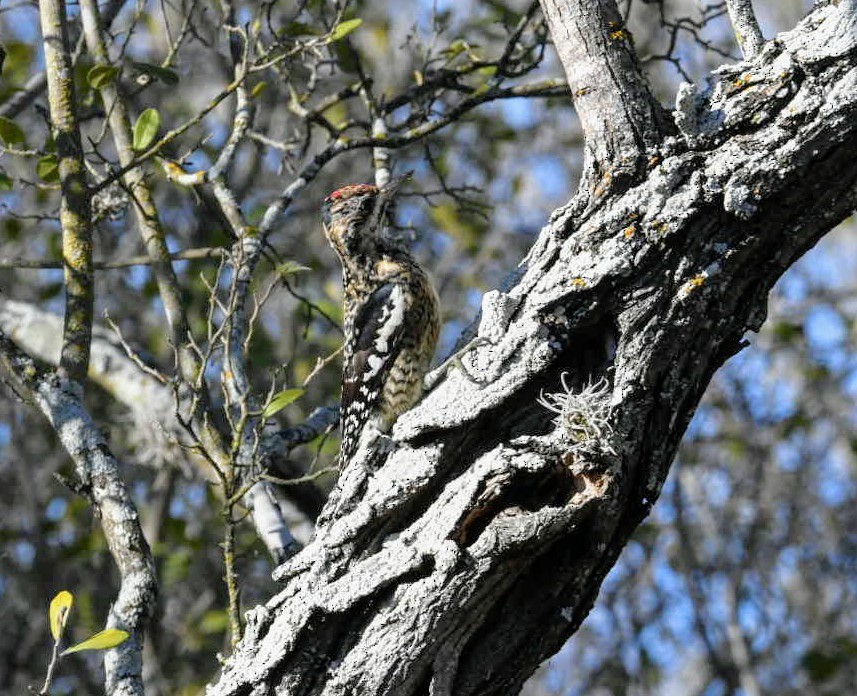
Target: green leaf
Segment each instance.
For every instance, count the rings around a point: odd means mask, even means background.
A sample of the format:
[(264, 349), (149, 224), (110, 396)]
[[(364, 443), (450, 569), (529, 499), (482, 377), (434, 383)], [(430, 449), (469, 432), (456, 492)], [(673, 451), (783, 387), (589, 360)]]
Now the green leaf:
[(0, 117), (0, 136), (7, 145), (21, 144), (25, 143), (25, 137), (21, 128), (13, 121), (4, 117)]
[(467, 43), (461, 39), (455, 39), (447, 48), (442, 51), (442, 53), (450, 58), (453, 58), (467, 50), (469, 47)]
[(35, 47), (28, 42), (10, 41), (8, 32), (4, 38), (3, 47), (6, 53), (6, 59), (3, 65), (3, 72), (2, 77), (5, 85), (20, 85), (30, 77), (32, 65), (36, 52)]
[(174, 86), (178, 84), (179, 80), (179, 76), (175, 71), (155, 65), (147, 63), (135, 62), (131, 62), (132, 66), (140, 72), (160, 81), (169, 86)]
[(58, 160), (56, 156), (52, 154), (43, 157), (38, 160), (36, 167), (36, 173), (42, 180), (48, 183), (53, 183), (59, 180), (59, 175)]
[(65, 650), (61, 654), (62, 656), (86, 650), (95, 650), (112, 648), (126, 641), (131, 636), (128, 632), (120, 629), (110, 628), (99, 632), (87, 639)]
[(362, 19), (352, 19), (341, 22), (335, 26), (330, 35), (328, 40), (330, 43), (338, 41), (342, 39), (354, 31), (362, 25), (363, 21)]
[(102, 65), (95, 65), (88, 71), (86, 79), (89, 86), (94, 89), (99, 90), (113, 83), (119, 75), (119, 70), (116, 66)]
[(74, 600), (72, 593), (64, 590), (58, 593), (52, 600), (49, 607), (49, 621), (51, 633), (55, 642), (59, 640), (65, 628)]
[(161, 121), (159, 112), (153, 108), (147, 108), (138, 118), (133, 129), (133, 148), (138, 151), (144, 150), (150, 146), (154, 140), (159, 130)]
[(276, 271), (282, 278), (302, 272), (312, 270), (308, 267), (300, 264), (292, 260), (288, 260), (277, 266)]
[(11, 191), (13, 188), (13, 180), (8, 175), (5, 171), (0, 171), (0, 191)]
[(271, 401), (264, 410), (263, 417), (268, 418), (277, 413), (289, 405), (302, 396), (305, 390), (298, 388), (284, 390), (275, 395)]
[(776, 339), (784, 343), (790, 343), (803, 337), (804, 333), (803, 325), (800, 323), (785, 321), (779, 321), (772, 324), (768, 330), (773, 332)]
[(193, 558), (189, 549), (181, 548), (176, 548), (164, 556), (163, 575), (164, 586), (166, 587), (183, 582), (189, 576), (191, 565)]
[(265, 81), (261, 81), (254, 86), (251, 91), (251, 98), (255, 99), (256, 98), (265, 91), (267, 87), (267, 83)]
[(315, 301), (316, 307), (322, 312), (335, 321), (342, 323), (341, 322), (343, 318), (343, 305), (341, 300), (335, 301), (324, 299), (319, 299)]

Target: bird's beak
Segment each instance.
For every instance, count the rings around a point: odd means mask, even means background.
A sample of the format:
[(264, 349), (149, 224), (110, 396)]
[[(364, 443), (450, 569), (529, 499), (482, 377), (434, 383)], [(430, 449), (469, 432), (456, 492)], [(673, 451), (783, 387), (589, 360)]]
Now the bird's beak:
[(391, 200), (396, 194), (401, 185), (409, 181), (413, 178), (414, 171), (411, 170), (400, 176), (392, 178), (381, 190), (381, 195), (387, 200)]
[(400, 186), (407, 181), (411, 180), (414, 172), (410, 171), (401, 176), (393, 178), (380, 190), (376, 205), (373, 213), (374, 219), (370, 224), (370, 228), (374, 228), (384, 223), (389, 207), (396, 195)]
[(331, 220), (331, 211), (330, 213), (331, 205), (329, 202), (325, 201), (321, 207), (321, 212), (322, 224), (325, 231), (329, 228)]

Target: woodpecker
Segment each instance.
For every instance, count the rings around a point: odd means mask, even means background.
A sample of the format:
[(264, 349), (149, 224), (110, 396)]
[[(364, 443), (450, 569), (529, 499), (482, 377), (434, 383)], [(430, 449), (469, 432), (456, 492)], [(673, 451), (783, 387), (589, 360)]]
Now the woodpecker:
[(439, 300), (430, 280), (408, 251), (382, 233), (388, 208), (402, 179), (397, 179), (382, 188), (367, 184), (348, 185), (335, 191), (324, 200), (322, 208), (323, 229), (328, 240), (340, 259), (343, 270), (344, 298), (344, 359), (340, 418), (342, 438), (339, 459), (340, 468), (344, 467), (356, 451), (363, 428), (371, 421), (381, 432), (388, 432), (397, 417), (416, 403), (422, 395), (424, 378), (434, 353), (440, 328)]

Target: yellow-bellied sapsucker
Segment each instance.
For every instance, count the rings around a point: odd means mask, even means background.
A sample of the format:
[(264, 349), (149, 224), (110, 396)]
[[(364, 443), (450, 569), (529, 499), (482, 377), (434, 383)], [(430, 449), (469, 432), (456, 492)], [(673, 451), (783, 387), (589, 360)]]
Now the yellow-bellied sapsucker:
[(423, 382), (436, 346), (440, 325), (438, 297), (426, 274), (406, 250), (382, 234), (388, 207), (401, 180), (395, 180), (383, 188), (365, 184), (345, 186), (329, 195), (322, 206), (323, 227), (328, 240), (340, 258), (344, 277), (344, 361), (340, 418), (342, 438), (339, 461), (340, 467), (344, 467), (356, 451), (364, 426), (371, 421), (381, 431), (388, 432), (397, 417), (416, 403), (423, 392)]

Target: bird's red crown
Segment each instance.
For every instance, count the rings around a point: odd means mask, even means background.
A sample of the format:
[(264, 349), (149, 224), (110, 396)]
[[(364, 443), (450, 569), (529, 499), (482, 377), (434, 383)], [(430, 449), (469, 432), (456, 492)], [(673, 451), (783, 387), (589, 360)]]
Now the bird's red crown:
[(370, 184), (352, 184), (340, 188), (331, 193), (325, 198), (325, 202), (331, 202), (342, 199), (347, 199), (357, 195), (372, 193), (377, 193), (379, 189), (375, 186)]

